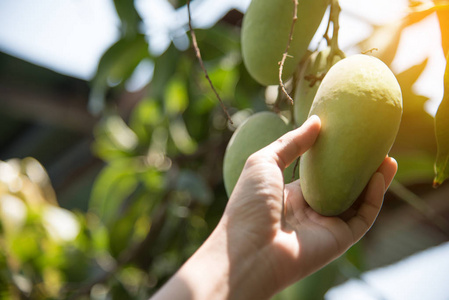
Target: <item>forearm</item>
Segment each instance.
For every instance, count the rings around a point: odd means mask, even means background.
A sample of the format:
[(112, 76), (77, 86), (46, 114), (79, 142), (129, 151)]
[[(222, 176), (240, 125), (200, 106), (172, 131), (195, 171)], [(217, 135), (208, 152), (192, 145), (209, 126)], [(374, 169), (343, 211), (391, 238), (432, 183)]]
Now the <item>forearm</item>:
[(155, 300), (174, 299), (269, 299), (273, 294), (273, 288), (271, 284), (261, 282), (260, 278), (267, 278), (266, 272), (269, 272), (267, 262), (257, 262), (257, 255), (249, 255), (251, 251), (246, 251), (242, 245), (233, 245), (228, 239), (228, 233), (224, 225), (220, 224), (210, 237), (200, 248), (161, 289), (152, 299)]

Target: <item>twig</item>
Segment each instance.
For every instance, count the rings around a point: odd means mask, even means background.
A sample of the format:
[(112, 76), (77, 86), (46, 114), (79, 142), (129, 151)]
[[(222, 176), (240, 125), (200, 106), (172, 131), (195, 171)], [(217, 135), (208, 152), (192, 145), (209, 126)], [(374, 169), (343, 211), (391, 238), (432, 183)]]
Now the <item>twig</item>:
[[(335, 56), (339, 56), (343, 59), (345, 56), (344, 52), (339, 48), (338, 44), (339, 22), (339, 17), (341, 10), (338, 0), (331, 0), (331, 4), (328, 24), (323, 37), (326, 40), (327, 44), (330, 48), (330, 52), (327, 58), (327, 65), (325, 74), (329, 70), (332, 65), (333, 60)], [(332, 29), (332, 39), (329, 35), (330, 30), (330, 26), (331, 22), (333, 24)]]
[(364, 51), (362, 51), (361, 54), (370, 54), (374, 52), (374, 51), (378, 51), (380, 49), (376, 48), (374, 48)]
[(304, 79), (307, 81), (309, 81), (309, 87), (313, 87), (316, 83), (323, 80), (326, 74), (325, 72), (319, 75), (311, 74), (309, 74), (304, 76)]
[(283, 70), (285, 62), (286, 59), (288, 55), (288, 51), (293, 37), (294, 26), (297, 20), (297, 16), (298, 0), (293, 0), (294, 2), (294, 12), (288, 40), (285, 52), (283, 54), (282, 59), (279, 63), (279, 82), (281, 89), (286, 96), (290, 101), (291, 105), (293, 105), (293, 100), (291, 96), (288, 93), (285, 87), (284, 83), (282, 79)]
[(329, 36), (330, 25), (332, 21), (332, 15), (330, 12), (329, 17), (329, 18), (325, 32), (323, 36), (323, 37), (326, 41), (327, 45), (330, 46), (331, 44), (331, 38)]
[(197, 43), (196, 35), (193, 28), (191, 20), (190, 1), (191, 0), (187, 0), (188, 20), (188, 24), (190, 31), (192, 39), (193, 46), (195, 51), (195, 54), (198, 60), (208, 82), (219, 101), (222, 108), (227, 117), (228, 121), (232, 124), (233, 124), (232, 120), (223, 102), (215, 88), (212, 82), (204, 65), (201, 55), (200, 50)]
[(408, 189), (396, 180), (392, 180), (394, 181), (391, 183), (389, 191), (391, 192), (402, 200), (410, 205), (419, 212), (427, 219), (434, 224), (443, 232), (449, 236), (449, 221), (439, 214), (430, 206), (425, 202), (417, 195)]
[(333, 58), (337, 55), (344, 59), (345, 55), (341, 49), (340, 49), (338, 44), (339, 22), (339, 17), (341, 10), (341, 8), (338, 0), (332, 0), (331, 2), (330, 19), (332, 21), (333, 25), (333, 29), (332, 38), (330, 42), (330, 46), (331, 48), (330, 53), (328, 57), (328, 69), (332, 66), (332, 62)]

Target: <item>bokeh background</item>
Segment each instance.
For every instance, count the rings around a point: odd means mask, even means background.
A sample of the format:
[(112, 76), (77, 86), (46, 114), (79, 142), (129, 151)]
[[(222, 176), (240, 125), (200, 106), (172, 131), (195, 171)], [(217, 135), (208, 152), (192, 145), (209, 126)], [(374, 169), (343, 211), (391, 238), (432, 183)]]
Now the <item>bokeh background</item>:
[[(253, 113), (271, 108), (276, 88), (263, 88), (249, 76), (242, 62), (240, 50), (240, 25), (249, 0), (192, 0), (192, 21), (206, 68), (235, 124), (231, 126), (204, 76), (191, 45), (185, 0), (126, 1), (114, 0), (1, 0), (0, 7), (0, 297), (7, 299), (146, 299), (159, 288), (200, 245), (217, 224), (227, 201), (222, 179), (222, 160), (227, 143), (236, 127)], [(449, 186), (447, 182), (436, 189), (432, 188), (436, 151), (434, 116), (443, 96), (443, 75), (446, 62), (443, 54), (441, 25), (435, 12), (410, 13), (410, 7), (418, 4), (404, 0), (341, 0), (339, 45), (348, 55), (377, 48), (373, 53), (390, 66), (400, 82), (404, 98), (404, 115), (399, 135), (391, 153), (399, 162), (399, 172), (386, 197), (384, 206), (375, 225), (362, 241), (336, 262), (278, 295), (279, 299), (449, 299)], [(313, 50), (325, 47), (323, 36), (328, 20), (327, 14), (309, 48)]]

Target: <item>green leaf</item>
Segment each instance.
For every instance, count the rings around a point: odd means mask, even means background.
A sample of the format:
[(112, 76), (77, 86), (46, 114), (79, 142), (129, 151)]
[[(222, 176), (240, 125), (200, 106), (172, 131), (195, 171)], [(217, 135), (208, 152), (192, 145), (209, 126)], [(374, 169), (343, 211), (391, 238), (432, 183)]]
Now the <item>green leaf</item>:
[(443, 183), (449, 176), (449, 53), (448, 53), (446, 66), (446, 70), (444, 76), (444, 94), (435, 117), (435, 130), (437, 142), (437, 150), (438, 148), (437, 157), (435, 163), (435, 176), (433, 185), (436, 187)]
[(224, 25), (220, 24), (216, 24), (212, 29), (208, 30), (197, 29), (195, 32), (197, 38), (198, 46), (201, 51), (203, 61), (207, 63), (207, 62), (219, 59), (229, 55), (231, 53), (235, 52), (240, 54), (240, 37), (234, 29), (234, 28)]
[(185, 123), (182, 117), (180, 116), (170, 122), (169, 127), (170, 135), (172, 139), (178, 150), (185, 154), (192, 154), (196, 150), (197, 146), (196, 142), (190, 135), (188, 131)]
[(95, 154), (103, 160), (112, 161), (118, 158), (128, 157), (133, 154), (139, 142), (138, 137), (134, 131), (130, 129), (121, 117), (115, 114), (110, 114), (112, 115), (105, 116), (95, 128), (94, 133), (95, 140), (92, 145), (92, 149)]
[(124, 159), (120, 160), (114, 160), (112, 164), (106, 166), (98, 176), (94, 184), (90, 201), (90, 209), (96, 213), (104, 224), (109, 224), (118, 217), (122, 205), (126, 198), (134, 192), (138, 184), (138, 180), (134, 166), (135, 164), (134, 159)]
[(171, 46), (160, 56), (155, 59), (154, 75), (151, 84), (150, 95), (157, 99), (163, 99), (164, 95), (167, 84), (176, 72), (179, 64), (180, 58), (180, 54), (173, 45), (169, 45)]
[(400, 83), (401, 87), (403, 93), (408, 93), (412, 92), (412, 87), (416, 82), (419, 78), (426, 67), (428, 62), (428, 58), (425, 58), (423, 61), (396, 75), (398, 82)]
[(104, 110), (105, 104), (105, 95), (110, 86), (117, 85), (123, 82), (130, 77), (139, 63), (144, 59), (150, 57), (148, 50), (148, 44), (144, 35), (137, 35), (132, 38), (125, 38), (121, 39), (111, 46), (103, 55), (99, 62), (95, 76), (91, 82), (92, 88), (89, 97), (89, 108), (92, 113), (97, 114)]
[(424, 155), (425, 153), (434, 156), (436, 152), (436, 143), (434, 135), (434, 118), (426, 112), (424, 105), (428, 98), (422, 95), (417, 95), (413, 89), (413, 86), (426, 67), (428, 58), (419, 63), (409, 68), (396, 76), (401, 87), (403, 99), (403, 113), (400, 128), (393, 148), (391, 152), (393, 156), (398, 157), (407, 154), (408, 156), (413, 155)]
[(395, 57), (399, 44), (400, 39), (402, 31), (406, 25), (405, 20), (400, 20), (380, 26), (374, 26), (374, 30), (372, 34), (367, 38), (359, 43), (358, 45), (362, 52), (367, 51), (373, 50), (370, 55), (374, 56), (382, 60), (385, 64), (390, 65)]
[(183, 78), (175, 77), (170, 80), (165, 90), (165, 109), (167, 114), (171, 116), (180, 114), (184, 112), (187, 107), (189, 103), (188, 95), (186, 86)]
[(188, 192), (192, 198), (196, 201), (205, 205), (209, 205), (213, 199), (213, 195), (212, 191), (205, 181), (203, 177), (196, 173), (190, 170), (186, 169), (181, 171), (176, 185), (176, 189)]
[(449, 49), (449, 2), (446, 0), (433, 0), (433, 3), (429, 1), (417, 1), (417, 4), (411, 8), (411, 12), (409, 14), (405, 19), (407, 23), (407, 26), (417, 23), (433, 13), (436, 12), (440, 25), (443, 53), (448, 53)]
[(154, 98), (146, 98), (139, 102), (131, 114), (130, 120), (129, 122), (131, 130), (135, 132), (139, 140), (139, 144), (148, 145), (151, 139), (151, 136), (154, 129), (164, 118), (164, 117), (160, 103)]
[(114, 4), (116, 9), (117, 14), (121, 21), (121, 30), (123, 36), (134, 36), (138, 33), (140, 24), (142, 20), (137, 11), (134, 5), (134, 1), (114, 0)]

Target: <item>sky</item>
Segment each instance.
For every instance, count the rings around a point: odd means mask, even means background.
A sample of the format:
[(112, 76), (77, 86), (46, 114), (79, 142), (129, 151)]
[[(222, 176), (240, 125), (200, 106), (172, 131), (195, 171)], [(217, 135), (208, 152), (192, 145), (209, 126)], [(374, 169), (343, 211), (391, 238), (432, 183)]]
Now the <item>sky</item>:
[[(87, 80), (91, 79), (95, 73), (98, 60), (107, 48), (119, 38), (118, 27), (119, 23), (111, 0), (1, 0), (0, 5), (0, 51), (4, 52), (49, 68), (64, 74)], [(444, 57), (441, 50), (437, 16), (432, 15), (421, 23), (406, 30), (401, 39), (397, 57), (392, 65), (393, 71), (400, 72), (429, 56), (428, 67), (415, 86), (415, 90), (431, 99), (426, 105), (426, 110), (433, 116), (443, 95)], [(351, 46), (371, 33), (372, 29), (364, 20), (380, 25), (393, 21), (404, 15), (407, 7), (408, 0), (339, 0), (342, 8), (340, 36), (340, 46), (349, 54), (355, 53)], [(175, 11), (166, 0), (135, 0), (136, 5), (145, 22), (144, 30), (150, 36), (153, 53), (162, 53), (171, 41), (169, 34), (177, 36), (176, 42), (179, 47), (189, 47), (185, 30), (187, 22), (187, 9)], [(198, 28), (209, 28), (232, 7), (245, 12), (250, 0), (197, 0), (192, 2), (193, 25)], [(152, 66), (148, 66), (142, 70), (149, 70)]]
[[(98, 61), (106, 49), (119, 38), (119, 22), (111, 0), (0, 0), (0, 51), (48, 68), (63, 74), (86, 80), (91, 79), (95, 73)], [(449, 243), (426, 251), (390, 267), (372, 271), (364, 274), (365, 280), (383, 292), (389, 299), (428, 299), (439, 300), (448, 299), (449, 292), (447, 283), (443, 279), (449, 278)], [(417, 92), (430, 98), (426, 106), (428, 112), (433, 116), (443, 95), (443, 78), (445, 61), (440, 47), (440, 33), (436, 16), (432, 15), (420, 23), (405, 30), (401, 38), (397, 57), (392, 64), (393, 71), (400, 72), (429, 57), (428, 65), (420, 79), (414, 87)], [(365, 21), (379, 25), (394, 21), (404, 15), (407, 7), (408, 0), (339, 0), (342, 9), (339, 39), (341, 48), (349, 55), (359, 51), (352, 46), (366, 37), (374, 30)], [(162, 53), (171, 41), (170, 36), (176, 36), (177, 47), (189, 47), (185, 30), (187, 22), (187, 10), (183, 9), (176, 11), (164, 0), (135, 0), (136, 5), (145, 22), (144, 31), (150, 36), (153, 53)], [(197, 28), (209, 28), (231, 8), (237, 8), (244, 13), (251, 0), (197, 0), (192, 2), (193, 25)], [(356, 281), (350, 281), (345, 284), (331, 290), (326, 299), (349, 299), (367, 300), (375, 299), (367, 287)], [(140, 68), (140, 73), (148, 76), (134, 76), (149, 81), (148, 71), (153, 67), (149, 64)], [(322, 24), (320, 32), (312, 43), (318, 43), (326, 24)]]

